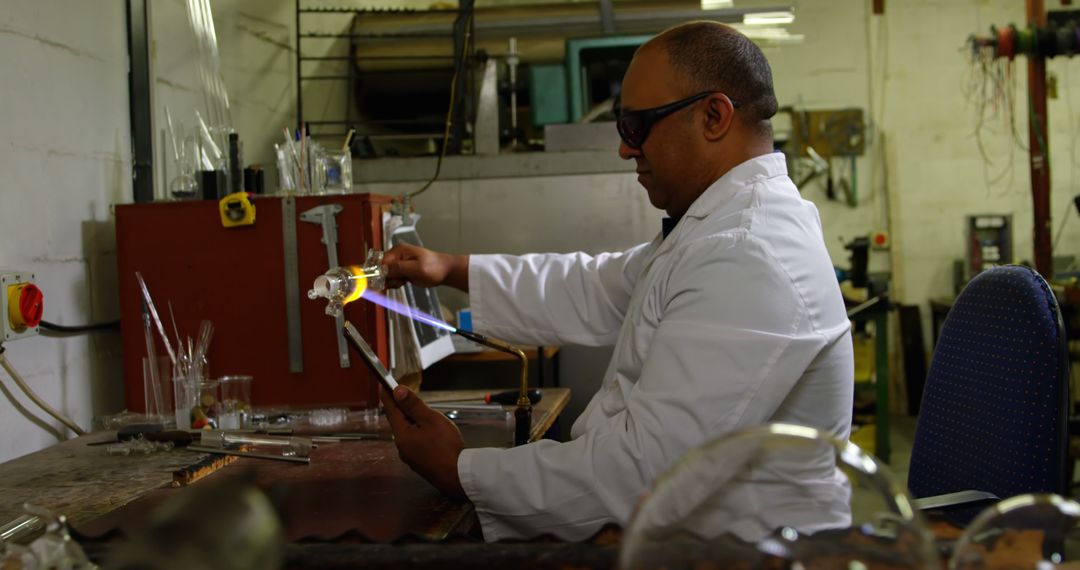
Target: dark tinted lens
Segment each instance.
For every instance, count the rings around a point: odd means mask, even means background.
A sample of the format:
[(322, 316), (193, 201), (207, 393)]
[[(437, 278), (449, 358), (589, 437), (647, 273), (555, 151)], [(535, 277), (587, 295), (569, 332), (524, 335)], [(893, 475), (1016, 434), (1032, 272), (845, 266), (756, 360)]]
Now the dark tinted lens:
[(644, 118), (636, 113), (622, 113), (617, 120), (617, 127), (620, 135), (624, 142), (632, 148), (639, 148), (643, 142), (646, 134), (645, 129)]

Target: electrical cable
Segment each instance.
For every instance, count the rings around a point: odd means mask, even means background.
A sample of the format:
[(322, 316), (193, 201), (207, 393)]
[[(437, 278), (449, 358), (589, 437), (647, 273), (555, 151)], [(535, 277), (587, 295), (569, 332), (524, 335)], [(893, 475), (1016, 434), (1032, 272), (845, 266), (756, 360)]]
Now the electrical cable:
[(66, 426), (79, 436), (86, 435), (86, 431), (82, 429), (74, 422), (50, 406), (39, 397), (29, 386), (21, 376), (14, 368), (6, 356), (4, 347), (0, 346), (0, 365), (6, 370), (9, 375), (30, 399), (40, 408)]
[(456, 87), (459, 75), (465, 64), (472, 40), (472, 32), (474, 17), (474, 10), (471, 10), (465, 26), (465, 32), (466, 36), (462, 46), (462, 52), (451, 79), (450, 94), (450, 100), (447, 112), (441, 148), (437, 159), (435, 172), (431, 178), (417, 191), (407, 194), (408, 199), (414, 198), (427, 190), (438, 179), (447, 150), (454, 108), (456, 103)]
[(40, 323), (40, 327), (45, 330), (51, 332), (69, 334), (73, 334), (103, 331), (120, 327), (120, 321), (116, 320), (107, 322), (84, 325), (62, 325), (43, 320)]
[(1064, 229), (1068, 220), (1071, 216), (1069, 214), (1067, 210), (1066, 212), (1062, 217), (1062, 221), (1060, 225), (1057, 233), (1053, 242), (1052, 251), (1057, 249), (1058, 244), (1063, 234)]
[[(1077, 128), (1076, 130), (1073, 111), (1071, 81), (1069, 70), (1069, 61), (1063, 62), (1064, 72), (1065, 99), (1070, 130), (1073, 134), (1070, 138), (1069, 152), (1070, 172), (1070, 187), (1074, 192), (1077, 188), (1076, 181), (1077, 164), (1076, 156)], [(1052, 251), (1057, 251), (1062, 236), (1067, 222), (1071, 215), (1067, 204), (1065, 211), (1062, 215), (1062, 220), (1052, 246)]]

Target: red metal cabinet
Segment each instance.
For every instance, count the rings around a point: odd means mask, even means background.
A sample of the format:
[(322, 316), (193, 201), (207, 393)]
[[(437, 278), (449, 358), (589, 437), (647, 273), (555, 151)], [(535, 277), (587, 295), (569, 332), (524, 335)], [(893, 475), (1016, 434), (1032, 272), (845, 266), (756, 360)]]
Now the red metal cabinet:
[[(369, 246), (382, 248), (381, 214), (391, 198), (367, 194), (297, 197), (295, 203), (301, 341), (303, 372), (291, 373), (289, 358), (282, 197), (256, 198), (256, 223), (251, 226), (226, 228), (221, 225), (217, 201), (195, 201), (121, 205), (116, 207), (116, 222), (125, 397), (128, 410), (144, 410), (142, 362), (146, 349), (136, 270), (144, 276), (158, 311), (170, 328), (168, 304), (170, 300), (182, 335), (196, 337), (201, 319), (210, 319), (216, 328), (208, 356), (210, 377), (241, 373), (253, 376), (252, 399), (256, 406), (374, 406), (378, 399), (377, 384), (362, 361), (350, 353), (350, 368), (340, 368), (334, 320), (324, 313), (325, 300), (311, 301), (305, 296), (314, 279), (328, 268), (326, 247), (322, 242), (322, 227), (299, 219), (301, 213), (319, 205), (338, 204), (344, 208), (337, 216), (339, 265), (361, 264)], [(344, 316), (355, 324), (380, 357), (387, 362), (388, 346), (385, 309), (363, 301), (347, 305)], [(155, 337), (159, 353), (165, 353), (159, 337)]]

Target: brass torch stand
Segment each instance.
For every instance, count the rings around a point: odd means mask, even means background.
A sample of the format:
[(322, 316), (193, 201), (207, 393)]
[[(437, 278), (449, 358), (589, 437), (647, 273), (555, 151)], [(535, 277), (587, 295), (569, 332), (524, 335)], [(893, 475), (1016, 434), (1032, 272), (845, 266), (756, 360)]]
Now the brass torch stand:
[(514, 415), (515, 419), (515, 429), (514, 446), (527, 444), (530, 438), (532, 414), (532, 404), (528, 397), (528, 361), (524, 352), (518, 348), (497, 339), (492, 339), (480, 334), (455, 328), (454, 333), (484, 346), (514, 355), (519, 359), (521, 368), (519, 394)]

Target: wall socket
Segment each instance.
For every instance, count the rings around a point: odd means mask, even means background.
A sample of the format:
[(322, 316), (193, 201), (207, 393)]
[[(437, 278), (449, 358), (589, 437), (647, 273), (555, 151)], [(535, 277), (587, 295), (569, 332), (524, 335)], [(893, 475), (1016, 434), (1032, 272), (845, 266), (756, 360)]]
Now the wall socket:
[(30, 271), (0, 270), (0, 300), (2, 304), (0, 323), (1, 341), (6, 341), (33, 336), (39, 334), (39, 325), (43, 310), (43, 295), (34, 282), (36, 276)]

